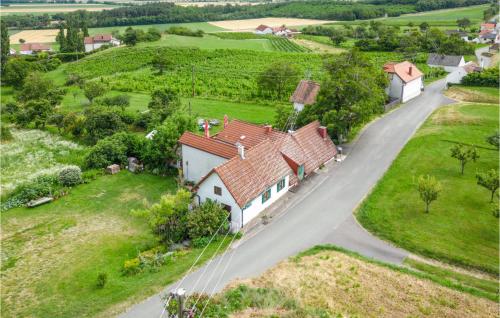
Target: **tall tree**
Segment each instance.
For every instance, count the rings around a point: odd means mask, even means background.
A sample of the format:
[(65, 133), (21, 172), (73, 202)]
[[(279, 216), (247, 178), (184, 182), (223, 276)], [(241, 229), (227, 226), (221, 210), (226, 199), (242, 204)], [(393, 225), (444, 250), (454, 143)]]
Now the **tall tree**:
[(6, 24), (3, 20), (0, 24), (1, 42), (1, 57), (0, 55), (1, 61), (1, 69), (3, 75), (3, 71), (4, 72), (9, 54), (10, 50), (10, 45), (8, 32)]
[(293, 89), (293, 85), (298, 82), (297, 81), (299, 77), (299, 72), (294, 66), (284, 62), (279, 61), (272, 64), (265, 70), (261, 73), (258, 79), (258, 84), (260, 89), (265, 92), (275, 94), (277, 99), (281, 99), (285, 94)]
[(61, 22), (59, 25), (59, 29), (58, 33), (56, 37), (56, 41), (59, 45), (59, 49), (62, 53), (63, 52), (65, 51), (66, 39), (65, 35), (64, 26)]
[(471, 26), (471, 21), (467, 18), (461, 18), (463, 19), (459, 19), (456, 21), (459, 28), (464, 29), (465, 29)]
[(420, 197), (424, 202), (426, 206), (425, 211), (427, 213), (429, 213), (429, 208), (430, 204), (438, 198), (438, 195), (441, 190), (441, 184), (432, 176), (426, 175), (428, 176), (420, 176), (418, 179), (418, 190)]

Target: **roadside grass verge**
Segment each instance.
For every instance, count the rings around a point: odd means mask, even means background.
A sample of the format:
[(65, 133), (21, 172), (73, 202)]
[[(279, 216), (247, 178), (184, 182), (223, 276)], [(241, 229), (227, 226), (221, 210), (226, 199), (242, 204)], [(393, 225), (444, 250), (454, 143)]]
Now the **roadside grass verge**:
[[(492, 214), (493, 205), (489, 203), (489, 196), (486, 190), (476, 185), (475, 172), (498, 168), (499, 152), (486, 142), (485, 138), (498, 130), (499, 106), (490, 104), (459, 104), (440, 108), (428, 119), (404, 148), (369, 196), (361, 205), (356, 215), (361, 224), (371, 232), (410, 251), (443, 261), (492, 273), (498, 275), (498, 221)], [(443, 189), (438, 198), (431, 206), (430, 213), (426, 214), (416, 188), (416, 181), (418, 175), (434, 175), (442, 183)], [(479, 161), (467, 163), (464, 176), (460, 175), (459, 162), (450, 156), (450, 148), (457, 143), (476, 145), (480, 156)]]
[(499, 103), (499, 89), (494, 87), (478, 87), (457, 85), (452, 85), (444, 94), (451, 98), (459, 101), (481, 103)]
[[(161, 290), (167, 285), (179, 279), (190, 267), (202, 249), (192, 248), (177, 254), (173, 260), (151, 272), (147, 271), (131, 276), (123, 276), (121, 270), (126, 260), (137, 257), (137, 253), (154, 247), (156, 242), (145, 219), (132, 216), (129, 210), (141, 208), (145, 202), (156, 202), (162, 194), (175, 191), (176, 183), (172, 178), (160, 177), (147, 174), (133, 174), (123, 170), (119, 174), (99, 177), (90, 183), (77, 186), (67, 195), (52, 203), (34, 208), (16, 208), (2, 214), (1, 234), (2, 244), (2, 265), (7, 264), (2, 270), (1, 309), (2, 317), (27, 317), (36, 313), (36, 317), (109, 317), (117, 314), (133, 304)], [(107, 283), (103, 289), (96, 288), (97, 274), (105, 272), (108, 277)], [(218, 243), (211, 243), (200, 262), (206, 261), (215, 251)], [(221, 249), (227, 246), (230, 240), (225, 240)]]

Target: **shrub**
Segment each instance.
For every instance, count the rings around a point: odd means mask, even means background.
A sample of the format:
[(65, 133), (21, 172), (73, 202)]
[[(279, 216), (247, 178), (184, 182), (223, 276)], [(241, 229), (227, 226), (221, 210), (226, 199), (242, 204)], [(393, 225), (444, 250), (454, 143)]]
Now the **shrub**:
[(133, 258), (135, 259), (126, 260), (124, 263), (124, 265), (122, 271), (123, 275), (129, 276), (127, 275), (133, 275), (139, 273), (141, 269), (140, 268), (140, 262), (139, 258)]
[(9, 127), (8, 127), (3, 124), (1, 126), (0, 136), (0, 140), (5, 141), (12, 140), (12, 133), (10, 131)]
[(58, 177), (51, 175), (43, 175), (36, 178), (35, 180), (21, 184), (4, 198), (2, 198), (2, 206), (1, 204), (2, 211), (5, 211), (15, 207), (17, 207), (27, 203), (32, 200), (34, 200), (46, 196), (52, 195), (54, 191), (60, 188), (59, 180)]
[(63, 169), (59, 172), (59, 182), (64, 186), (73, 186), (82, 183), (82, 174), (81, 169), (77, 166), (71, 166)]
[(121, 141), (110, 138), (105, 138), (97, 143), (86, 156), (84, 161), (87, 168), (104, 168), (112, 164), (116, 164), (125, 165), (127, 161), (126, 151), (127, 151), (126, 145), (124, 145)]
[(193, 247), (197, 248), (201, 248), (204, 247), (209, 244), (210, 238), (208, 237), (200, 237), (192, 240), (192, 243)]
[(461, 83), (467, 86), (480, 86), (499, 87), (499, 70), (496, 66), (492, 68), (486, 69), (481, 72), (476, 72), (470, 73), (463, 77)]
[(101, 289), (104, 288), (107, 282), (107, 274), (105, 273), (99, 273), (97, 277), (96, 284), (97, 288)]
[(210, 237), (218, 232), (220, 227), (225, 232), (229, 228), (228, 213), (219, 203), (211, 200), (207, 200), (197, 208), (188, 214), (187, 220), (189, 236), (194, 240), (205, 237)]

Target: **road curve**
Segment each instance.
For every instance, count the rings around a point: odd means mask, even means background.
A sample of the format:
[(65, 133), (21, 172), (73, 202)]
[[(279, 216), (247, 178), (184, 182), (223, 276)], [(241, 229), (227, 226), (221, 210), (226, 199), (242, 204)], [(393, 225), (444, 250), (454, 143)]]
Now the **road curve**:
[[(235, 248), (188, 275), (181, 286), (190, 293), (194, 291), (209, 293), (219, 292), (227, 283), (237, 278), (248, 278), (257, 276), (280, 261), (315, 245), (325, 243), (333, 243), (383, 261), (399, 263), (407, 256), (407, 252), (392, 246), (366, 232), (354, 219), (352, 212), (382, 176), (416, 130), (435, 109), (452, 101), (441, 94), (446, 81), (440, 80), (428, 86), (421, 95), (373, 122), (366, 127), (359, 137), (350, 147), (347, 158), (328, 172), (328, 177), (314, 190), (288, 209), (285, 214), (266, 226), (256, 235), (244, 241)], [(139, 318), (160, 317), (162, 310), (162, 298), (175, 284), (166, 288), (163, 293), (155, 295), (136, 305), (120, 316), (128, 318)]]

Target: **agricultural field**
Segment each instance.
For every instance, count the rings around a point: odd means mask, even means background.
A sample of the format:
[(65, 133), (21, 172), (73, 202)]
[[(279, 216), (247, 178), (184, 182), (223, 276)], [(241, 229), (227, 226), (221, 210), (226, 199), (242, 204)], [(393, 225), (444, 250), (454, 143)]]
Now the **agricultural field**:
[[(184, 27), (194, 31), (201, 30), (207, 33), (224, 31), (225, 29), (218, 27), (206, 22), (194, 22), (192, 23), (172, 23), (158, 24), (136, 25), (131, 26), (135, 29), (140, 29), (146, 31), (150, 28), (155, 28), (162, 32), (166, 30), (171, 27)], [(128, 26), (112, 26), (114, 27), (109, 27), (89, 28), (89, 34), (91, 35), (107, 33), (112, 33), (113, 31), (124, 32)]]
[(242, 50), (265, 51), (280, 51), (274, 47), (272, 40), (266, 38), (242, 40), (225, 39), (207, 34), (202, 37), (183, 36), (168, 34), (162, 36), (161, 40), (154, 42), (145, 42), (138, 44), (138, 47), (190, 47), (208, 50), (221, 49), (235, 49)]
[(309, 49), (294, 42), (289, 40), (289, 39), (281, 37), (274, 37), (269, 39), (270, 42), (275, 51), (290, 52), (307, 52), (310, 50)]
[(19, 40), (22, 39), (27, 43), (54, 43), (57, 35), (58, 31), (57, 29), (47, 29), (43, 30), (24, 30), (14, 34), (9, 37), (10, 44), (20, 44)]
[(120, 6), (115, 6), (96, 4), (16, 4), (14, 5), (9, 5), (8, 7), (2, 6), (0, 10), (0, 15), (21, 14), (45, 14), (63, 12), (70, 12), (79, 10), (94, 11), (111, 10)]
[(67, 166), (81, 164), (82, 162), (82, 157), (86, 152), (85, 147), (70, 141), (68, 141), (57, 135), (45, 131), (37, 130), (28, 130), (11, 128), (12, 140), (2, 141), (0, 145), (0, 160), (2, 163), (2, 176), (0, 184), (0, 193), (3, 194), (12, 190), (19, 184), (32, 180), (41, 175), (50, 174), (55, 173)]
[(269, 26), (274, 27), (285, 25), (288, 27), (297, 27), (311, 25), (318, 25), (327, 23), (331, 23), (333, 21), (320, 20), (308, 19), (286, 18), (261, 18), (257, 19), (231, 20), (209, 22), (211, 25), (228, 30), (235, 31), (252, 31), (256, 29), (261, 24)]
[(233, 282), (225, 291), (215, 296), (211, 301), (206, 312), (224, 313), (231, 317), (390, 317), (494, 317), (498, 312), (496, 298), (478, 297), (475, 291), (469, 290), (474, 296), (464, 292), (467, 288), (460, 284), (454, 284), (431, 275), (414, 270), (379, 263), (333, 246), (328, 245), (315, 247), (280, 263), (255, 278)]
[[(192, 66), (195, 71), (195, 96), (205, 98), (244, 101), (269, 102), (261, 99), (258, 89), (256, 80), (259, 74), (274, 61), (286, 61), (293, 65), (303, 74), (309, 69), (313, 79), (320, 79), (322, 75), (322, 56), (318, 54), (311, 54), (276, 52), (256, 52), (241, 50), (210, 50), (143, 47), (132, 47), (106, 50), (92, 55), (75, 63), (66, 64), (48, 75), (60, 82), (69, 74), (78, 74), (87, 79), (102, 77), (111, 90), (116, 90), (126, 92), (150, 92), (156, 87), (167, 85), (186, 97), (191, 95)], [(162, 75), (154, 75), (149, 65), (154, 55), (159, 54), (166, 54), (172, 58), (176, 68)]]
[[(116, 175), (99, 177), (88, 184), (80, 185), (72, 189), (70, 194), (50, 204), (31, 209), (17, 208), (2, 214), (2, 270), (1, 311), (2, 317), (25, 317), (37, 312), (37, 317), (86, 317), (95, 316), (110, 317), (122, 311), (131, 304), (161, 290), (166, 285), (176, 280), (185, 273), (202, 250), (194, 248), (179, 252), (166, 264), (151, 272), (144, 272), (130, 276), (123, 275), (121, 270), (126, 260), (136, 257), (139, 252), (150, 249), (155, 241), (145, 219), (131, 215), (131, 209), (141, 208), (145, 202), (156, 202), (161, 195), (176, 190), (176, 184), (173, 179), (145, 174), (136, 175), (125, 171)], [(108, 279), (105, 289), (96, 288), (96, 276), (102, 272), (107, 273)], [(202, 257), (202, 263), (215, 252), (218, 242), (213, 242)]]
[[(499, 129), (499, 105), (495, 104), (459, 104), (440, 108), (430, 117), (405, 147), (368, 198), (362, 204), (357, 212), (357, 218), (363, 226), (375, 234), (396, 244), (410, 251), (451, 263), (492, 273), (498, 274), (498, 236), (498, 220), (492, 214), (494, 207), (498, 205), (498, 195), (495, 199), (495, 203), (491, 204), (489, 192), (476, 184), (475, 172), (498, 168), (499, 151), (486, 142), (486, 138)], [(436, 201), (431, 204), (430, 213), (424, 213), (424, 206), (416, 189), (416, 180), (421, 175), (433, 175), (442, 183), (442, 191)], [(459, 143), (476, 146), (480, 157), (476, 162), (469, 162), (465, 168), (465, 174), (461, 175), (459, 161), (450, 157), (450, 148)]]

